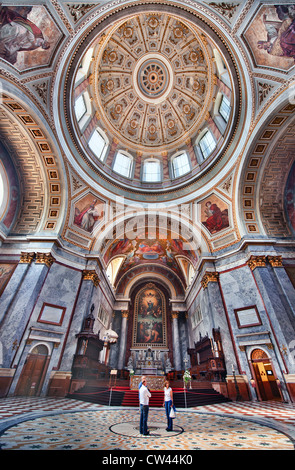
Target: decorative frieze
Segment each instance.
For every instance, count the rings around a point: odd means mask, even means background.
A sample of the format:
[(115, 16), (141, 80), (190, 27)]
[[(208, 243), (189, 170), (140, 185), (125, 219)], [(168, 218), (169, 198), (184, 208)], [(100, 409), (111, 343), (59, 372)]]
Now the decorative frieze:
[(207, 287), (209, 282), (218, 282), (219, 275), (218, 272), (213, 272), (207, 271), (204, 275), (202, 279), (201, 280), (201, 284), (204, 290)]
[(91, 280), (93, 283), (95, 287), (97, 287), (100, 281), (97, 274), (95, 270), (83, 270), (83, 280)]

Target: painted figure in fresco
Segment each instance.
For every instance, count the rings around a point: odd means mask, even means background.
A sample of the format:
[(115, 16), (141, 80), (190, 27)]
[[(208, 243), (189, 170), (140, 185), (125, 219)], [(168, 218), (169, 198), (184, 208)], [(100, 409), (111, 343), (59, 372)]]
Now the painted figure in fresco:
[(0, 7), (0, 56), (12, 64), (15, 64), (17, 60), (17, 53), (20, 51), (31, 51), (38, 48), (47, 49), (51, 46), (48, 41), (46, 41), (41, 30), (31, 21), (27, 17), (33, 7), (30, 6), (14, 7)]
[(228, 219), (228, 215), (227, 210), (221, 211), (217, 204), (213, 203), (210, 202), (212, 201), (208, 201), (205, 205), (206, 206), (205, 213), (207, 215), (207, 219), (203, 223), (208, 230), (212, 233), (213, 233), (217, 232), (226, 227), (228, 227), (229, 224)]
[(267, 33), (267, 41), (257, 41), (258, 48), (266, 50), (269, 54), (277, 56), (282, 56), (295, 58), (295, 4), (291, 5), (279, 5), (275, 6), (279, 21), (268, 20), (266, 15), (263, 15), (263, 20)]
[(86, 231), (90, 232), (93, 230), (95, 223), (103, 217), (104, 213), (103, 211), (100, 211), (98, 206), (97, 205), (98, 200), (94, 200), (90, 205), (85, 208), (80, 212), (78, 208), (75, 209), (75, 212), (74, 223)]

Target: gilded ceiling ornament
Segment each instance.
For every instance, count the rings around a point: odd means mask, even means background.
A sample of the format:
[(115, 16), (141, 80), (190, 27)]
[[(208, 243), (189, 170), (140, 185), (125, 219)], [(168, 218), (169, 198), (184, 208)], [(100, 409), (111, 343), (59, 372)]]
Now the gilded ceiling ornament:
[(209, 45), (201, 40), (195, 29), (165, 13), (148, 15), (143, 13), (130, 18), (124, 23), (113, 29), (102, 49), (98, 48), (98, 52), (94, 58), (94, 73), (96, 78), (93, 86), (94, 102), (101, 118), (101, 124), (111, 135), (116, 137), (130, 151), (139, 149), (148, 153), (152, 150), (162, 151), (163, 145), (167, 150), (183, 138), (183, 131), (191, 135), (204, 121), (204, 117), (212, 105), (214, 64), (207, 49)]

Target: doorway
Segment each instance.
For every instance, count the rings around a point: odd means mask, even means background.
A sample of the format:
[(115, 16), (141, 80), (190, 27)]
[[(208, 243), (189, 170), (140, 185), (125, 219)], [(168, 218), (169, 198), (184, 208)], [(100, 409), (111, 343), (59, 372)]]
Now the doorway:
[(251, 355), (251, 363), (254, 374), (258, 396), (262, 401), (275, 400), (283, 400), (278, 386), (277, 381), (271, 361), (266, 352), (260, 349), (255, 349)]
[(48, 354), (48, 350), (47, 346), (43, 344), (38, 344), (40, 345), (35, 346), (32, 351), (28, 355), (24, 365), (16, 388), (15, 395), (22, 396), (39, 396), (41, 391), (47, 369), (50, 356)]

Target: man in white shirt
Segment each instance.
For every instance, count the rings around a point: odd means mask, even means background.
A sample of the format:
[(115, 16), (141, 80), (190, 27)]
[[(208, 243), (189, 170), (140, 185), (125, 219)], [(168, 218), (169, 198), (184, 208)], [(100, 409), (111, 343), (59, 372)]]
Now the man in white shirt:
[(150, 435), (147, 429), (147, 424), (149, 408), (149, 398), (151, 397), (151, 393), (149, 391), (147, 387), (147, 383), (145, 378), (143, 378), (142, 383), (142, 385), (139, 390), (140, 410), (140, 434), (146, 435)]

